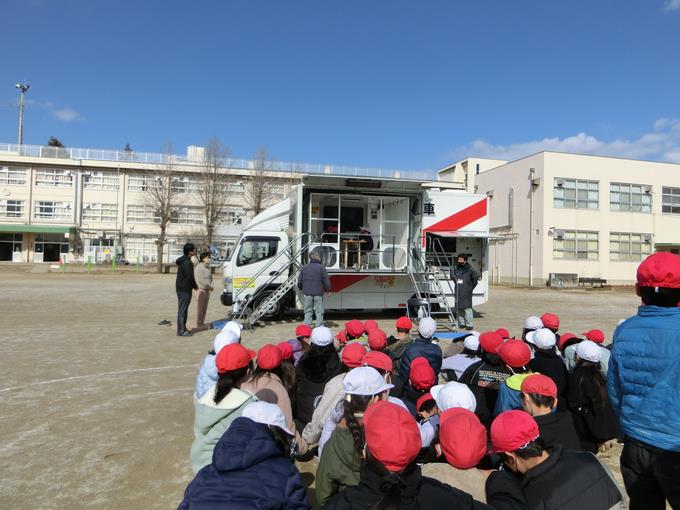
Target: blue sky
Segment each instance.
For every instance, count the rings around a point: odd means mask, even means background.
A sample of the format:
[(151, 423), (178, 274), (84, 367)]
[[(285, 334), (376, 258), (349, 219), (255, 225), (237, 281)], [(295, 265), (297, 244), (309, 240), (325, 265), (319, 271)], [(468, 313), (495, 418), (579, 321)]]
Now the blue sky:
[(51, 134), (72, 147), (122, 148), (128, 141), (135, 150), (158, 152), (171, 140), (177, 153), (217, 135), (236, 157), (250, 157), (259, 146), (266, 146), (273, 157), (284, 160), (395, 168), (435, 168), (464, 155), (516, 157), (543, 149), (597, 153), (680, 162), (680, 0), (573, 0), (566, 2), (515, 0), (446, 0), (422, 2), (396, 0), (276, 1), (172, 1), (114, 2), (27, 0), (1, 0), (4, 23), (0, 38), (3, 55), (0, 70), (0, 142), (17, 141), (16, 80), (30, 82), (24, 143), (44, 145)]

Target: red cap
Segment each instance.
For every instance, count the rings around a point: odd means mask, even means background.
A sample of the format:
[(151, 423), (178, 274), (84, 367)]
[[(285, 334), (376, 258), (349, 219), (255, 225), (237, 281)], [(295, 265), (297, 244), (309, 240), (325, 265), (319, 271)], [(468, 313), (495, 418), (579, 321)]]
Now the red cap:
[(341, 342), (339, 343), (346, 343), (348, 340), (346, 336), (346, 332), (343, 328), (343, 330), (339, 331), (335, 338)]
[(561, 334), (559, 339), (557, 343), (558, 348), (562, 351), (564, 344), (570, 340), (578, 338), (575, 334), (568, 332), (564, 332), (566, 333)]
[(510, 338), (510, 334), (508, 330), (504, 328), (498, 328), (495, 332), (499, 334), (502, 338), (504, 340)]
[(418, 356), (412, 361), (410, 367), (409, 379), (413, 387), (420, 390), (428, 391), (435, 384), (435, 374), (433, 369), (426, 358), (422, 356)]
[(376, 328), (380, 328), (379, 327), (378, 323), (374, 320), (371, 319), (364, 321), (363, 325), (365, 333), (369, 333), (372, 329)]
[(369, 351), (364, 357), (361, 364), (368, 366), (381, 370), (392, 373), (394, 369), (392, 358), (388, 355), (382, 352), (378, 351)]
[(353, 319), (345, 324), (345, 331), (347, 335), (357, 338), (363, 335), (364, 331), (364, 326), (359, 320)]
[(557, 315), (550, 313), (544, 313), (540, 318), (545, 328), (553, 330), (559, 330), (560, 320)]
[(583, 333), (586, 339), (590, 340), (596, 343), (600, 344), (604, 342), (605, 338), (603, 331), (597, 329), (593, 329)]
[(534, 418), (524, 411), (516, 410), (510, 410), (502, 413), (497, 416), (492, 423), (490, 430), (490, 437), (493, 451), (498, 453), (511, 452), (524, 448), (531, 442), (539, 437), (539, 428)]
[(281, 365), (282, 358), (282, 354), (279, 348), (272, 344), (267, 344), (258, 351), (257, 358), (258, 367), (265, 370), (271, 370)]
[(435, 401), (435, 400), (431, 393), (427, 392), (419, 397), (416, 402), (416, 411), (419, 412), (424, 404), (429, 401)]
[(362, 366), (362, 361), (367, 352), (364, 346), (357, 342), (353, 342), (344, 347), (341, 353), (341, 359), (343, 364), (350, 368), (354, 368)]
[(528, 393), (550, 397), (557, 398), (557, 388), (555, 382), (550, 377), (540, 374), (533, 374), (524, 378), (521, 384), (521, 392)]
[(218, 373), (223, 373), (239, 369), (247, 366), (257, 355), (255, 351), (247, 349), (240, 343), (236, 343), (227, 345), (220, 350), (216, 357), (215, 361)]
[(380, 351), (387, 346), (387, 336), (385, 332), (380, 329), (376, 327), (368, 332), (368, 344), (371, 350), (376, 351)]
[(301, 324), (297, 326), (295, 331), (296, 337), (311, 337), (312, 331), (312, 327), (306, 324)]
[(504, 363), (513, 368), (525, 367), (531, 360), (531, 351), (528, 345), (523, 341), (515, 339), (509, 339), (502, 344), (498, 350), (498, 354)]
[(486, 430), (476, 415), (467, 409), (459, 408), (450, 408), (440, 415), (439, 441), (445, 457), (449, 464), (459, 469), (469, 469), (476, 466), (487, 452), (487, 439)]
[(480, 345), (485, 352), (493, 354), (497, 353), (499, 348), (504, 341), (501, 335), (497, 332), (489, 331), (480, 334), (479, 339)]
[(294, 360), (294, 354), (292, 346), (288, 342), (284, 341), (277, 344), (277, 347), (281, 353), (282, 360)]
[(370, 453), (388, 470), (392, 472), (400, 472), (413, 462), (421, 449), (421, 439), (420, 432), (415, 420), (408, 411), (400, 406), (387, 401), (380, 401), (369, 406), (364, 415), (364, 425), (366, 445)]
[(637, 281), (639, 286), (646, 287), (680, 288), (680, 256), (666, 252), (659, 252), (651, 255), (644, 260), (639, 266), (637, 270)]
[(406, 329), (411, 330), (413, 326), (413, 324), (411, 320), (407, 317), (400, 317), (396, 322), (396, 328), (399, 329)]

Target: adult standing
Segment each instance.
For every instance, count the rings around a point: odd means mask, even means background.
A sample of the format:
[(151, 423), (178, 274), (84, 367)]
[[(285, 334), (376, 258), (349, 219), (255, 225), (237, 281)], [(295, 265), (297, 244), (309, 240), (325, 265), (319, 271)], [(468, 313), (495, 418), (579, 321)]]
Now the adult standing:
[(176, 291), (178, 299), (177, 332), (177, 336), (192, 336), (191, 332), (187, 330), (186, 325), (188, 315), (188, 311), (192, 296), (192, 290), (199, 290), (194, 275), (194, 266), (191, 259), (195, 256), (196, 250), (193, 243), (186, 243), (183, 248), (184, 255), (175, 260), (178, 267), (176, 281)]
[(456, 292), (456, 303), (458, 327), (473, 331), (473, 316), (472, 301), (473, 291), (480, 277), (479, 273), (468, 263), (468, 256), (465, 254), (458, 254), (456, 265), (451, 272), (451, 277), (454, 281)]
[(312, 250), (309, 255), (309, 263), (304, 266), (301, 270), (298, 279), (298, 288), (303, 292), (304, 314), (305, 314), (304, 323), (308, 325), (312, 325), (312, 319), (313, 313), (316, 317), (316, 327), (323, 326), (324, 312), (323, 295), (331, 290), (330, 280), (326, 269), (321, 262), (318, 250)]
[(196, 283), (198, 287), (197, 324), (196, 330), (202, 330), (209, 329), (209, 325), (204, 324), (211, 292), (214, 290), (213, 283), (212, 272), (210, 266), (211, 255), (209, 251), (205, 251), (200, 254), (200, 262), (194, 269), (194, 275)]
[(680, 279), (680, 257), (670, 253), (655, 253), (643, 261), (638, 268), (636, 291), (643, 301), (636, 316), (629, 318), (616, 329), (613, 339), (613, 347), (608, 369), (607, 386), (613, 409), (619, 415), (621, 427), (625, 436), (624, 447), (621, 457), (621, 471), (630, 499), (630, 510), (643, 508), (653, 510), (665, 508), (665, 499), (674, 508), (680, 508), (680, 409), (677, 392), (680, 388)]

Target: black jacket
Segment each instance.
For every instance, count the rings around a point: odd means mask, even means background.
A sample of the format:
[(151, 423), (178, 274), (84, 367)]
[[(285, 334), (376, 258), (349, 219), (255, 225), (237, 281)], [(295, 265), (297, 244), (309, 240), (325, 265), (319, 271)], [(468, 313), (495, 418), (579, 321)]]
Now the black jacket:
[(488, 427), (490, 426), (498, 397), (498, 387), (512, 374), (501, 362), (494, 364), (490, 363), (487, 359), (483, 359), (474, 363), (465, 370), (459, 379), (459, 382), (468, 385), (475, 397), (477, 402), (475, 413), (483, 424)]
[(555, 383), (557, 387), (558, 399), (558, 409), (565, 410), (569, 407), (566, 404), (568, 381), (568, 372), (565, 364), (562, 358), (553, 352), (536, 349), (534, 357), (530, 362), (530, 366), (533, 372), (542, 374), (551, 378)]
[(476, 286), (479, 279), (479, 273), (466, 262), (462, 267), (457, 265), (454, 266), (451, 270), (451, 277), (457, 293), (456, 298), (456, 308), (460, 310), (472, 307), (472, 301), (473, 291)]
[(194, 290), (198, 290), (198, 286), (194, 277), (194, 268), (191, 260), (188, 256), (184, 255), (175, 260), (178, 267), (176, 282), (176, 292), (190, 293)]
[(580, 451), (581, 447), (579, 439), (574, 427), (571, 413), (567, 412), (555, 412), (533, 417), (539, 426), (540, 435), (549, 451), (553, 449), (559, 444), (566, 450), (571, 450)]
[(325, 267), (318, 260), (312, 259), (309, 263), (301, 268), (298, 278), (298, 287), (305, 296), (323, 296), (324, 293), (331, 290), (331, 286), (329, 276)]
[(337, 354), (331, 344), (328, 348), (319, 349), (314, 346), (301, 357), (296, 369), (296, 395), (294, 409), (294, 417), (298, 424), (303, 426), (310, 422), (315, 408), (314, 404), (317, 397), (323, 394), (326, 383), (331, 379), (343, 371), (343, 367)]
[[(481, 510), (494, 508), (474, 500), (471, 495), (433, 479), (422, 476), (420, 468), (414, 464), (401, 475), (402, 482), (401, 501), (400, 509), (408, 510), (445, 509), (465, 510), (470, 509)], [(372, 508), (385, 497), (389, 488), (383, 481), (381, 475), (369, 466), (362, 467), (359, 485), (347, 488), (332, 497), (322, 509), (327, 510), (342, 510), (346, 509), (359, 510)]]
[(595, 456), (587, 452), (565, 451), (558, 445), (546, 460), (526, 473), (520, 478), (507, 471), (492, 472), (486, 483), (487, 501), (492, 501), (496, 496), (514, 494), (519, 498), (523, 494), (527, 502), (526, 506), (518, 505), (511, 508), (537, 510), (607, 510), (622, 500), (622, 495), (612, 478)]

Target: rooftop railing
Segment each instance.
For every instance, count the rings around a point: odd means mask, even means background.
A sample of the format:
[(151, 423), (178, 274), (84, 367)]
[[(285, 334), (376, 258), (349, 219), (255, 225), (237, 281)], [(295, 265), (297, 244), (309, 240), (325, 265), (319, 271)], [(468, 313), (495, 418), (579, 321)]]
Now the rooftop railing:
[[(0, 154), (14, 155), (38, 158), (57, 158), (64, 159), (165, 165), (170, 164), (186, 166), (200, 166), (204, 163), (199, 159), (181, 155), (132, 151), (105, 150), (99, 149), (24, 145), (0, 143)], [(331, 165), (287, 162), (271, 160), (267, 162), (266, 171), (291, 173), (332, 175), (336, 176), (386, 178), (418, 180), (436, 180), (436, 172), (432, 170), (424, 170), (420, 171)], [(225, 162), (225, 168), (233, 169), (252, 170), (256, 168), (257, 162), (251, 159), (227, 158)]]

